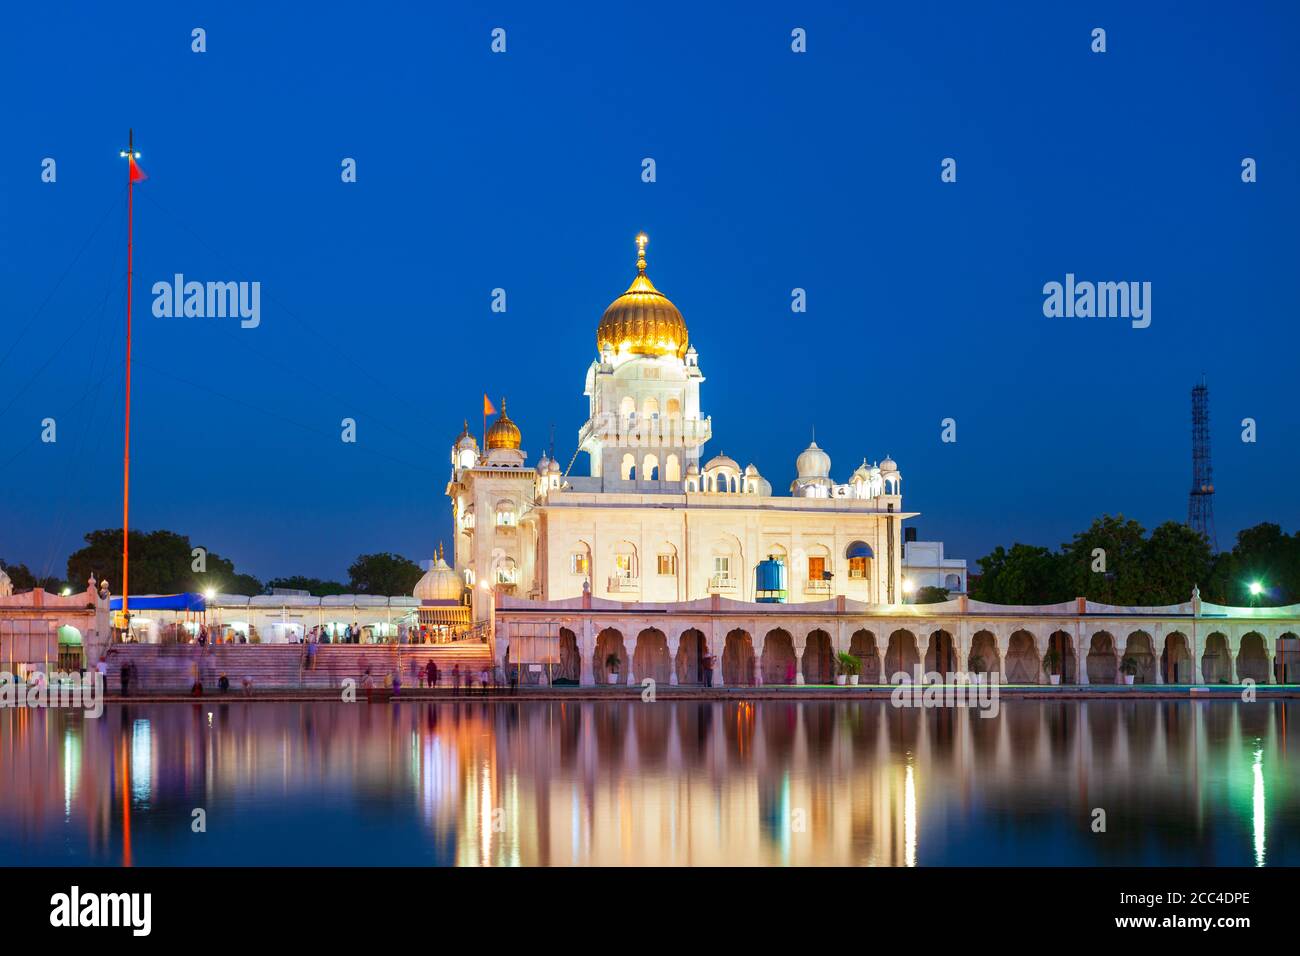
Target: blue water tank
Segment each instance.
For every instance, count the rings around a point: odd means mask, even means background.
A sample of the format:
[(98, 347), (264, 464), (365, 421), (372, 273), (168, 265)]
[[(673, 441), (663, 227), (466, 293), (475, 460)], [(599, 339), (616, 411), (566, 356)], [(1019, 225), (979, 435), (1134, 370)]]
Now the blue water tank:
[(758, 563), (755, 570), (755, 600), (760, 603), (785, 603), (788, 597), (787, 586), (787, 573), (785, 563), (770, 555), (767, 559)]

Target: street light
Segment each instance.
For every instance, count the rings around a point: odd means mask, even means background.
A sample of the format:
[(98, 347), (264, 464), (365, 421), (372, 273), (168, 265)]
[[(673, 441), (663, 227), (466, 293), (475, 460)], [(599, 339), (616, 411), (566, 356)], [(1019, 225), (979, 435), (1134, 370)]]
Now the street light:
[(1262, 584), (1258, 581), (1252, 581), (1249, 586), (1249, 591), (1252, 596), (1256, 596), (1261, 595), (1264, 589)]
[(915, 592), (916, 586), (912, 580), (908, 578), (904, 578), (902, 581), (902, 589), (904, 596), (904, 603), (907, 603), (907, 598)]

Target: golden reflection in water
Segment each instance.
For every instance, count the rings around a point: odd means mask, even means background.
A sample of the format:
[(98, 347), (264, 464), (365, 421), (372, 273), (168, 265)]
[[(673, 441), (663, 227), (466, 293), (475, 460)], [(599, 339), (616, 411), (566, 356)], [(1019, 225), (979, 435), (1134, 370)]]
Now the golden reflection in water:
[[(279, 861), (291, 864), (320, 839), (296, 810), (310, 805), (346, 838), (349, 826), (383, 829), (342, 862), (452, 863), (465, 866), (600, 865), (916, 865), (996, 862), (1002, 838), (1042, 839), (1054, 849), (1040, 863), (1225, 862), (1264, 865), (1268, 831), (1274, 865), (1289, 863), (1279, 832), (1293, 832), (1300, 812), (1285, 779), (1273, 779), (1285, 767), (1284, 704), (1007, 702), (994, 720), (969, 711), (894, 711), (886, 702), (532, 703), (504, 702), (381, 705), (231, 703), (111, 706), (99, 721), (64, 711), (0, 711), (0, 863), (55, 861), (67, 839), (77, 861), (165, 864), (176, 839), (169, 826), (188, 826), (191, 807), (249, 809), (222, 825), (264, 824), (256, 839), (276, 841)], [(1113, 841), (1093, 840), (1085, 825), (1094, 806), (1121, 806), (1142, 825)], [(1218, 860), (1197, 856), (1226, 835), (1234, 857)], [(1060, 859), (1061, 841), (1076, 858)]]

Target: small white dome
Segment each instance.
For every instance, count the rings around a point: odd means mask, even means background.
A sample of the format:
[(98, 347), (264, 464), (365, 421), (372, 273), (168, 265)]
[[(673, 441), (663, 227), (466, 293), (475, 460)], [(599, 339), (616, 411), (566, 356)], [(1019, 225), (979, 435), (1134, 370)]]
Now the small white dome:
[(754, 464), (752, 463), (746, 466), (744, 473), (746, 477), (759, 477), (760, 473)]
[(546, 454), (544, 452), (536, 465), (536, 471), (540, 474), (544, 475), (548, 473), (550, 461)]
[(798, 478), (828, 478), (831, 467), (831, 460), (828, 454), (813, 441), (798, 457), (796, 463), (797, 474)]
[(692, 461), (687, 467), (686, 471), (686, 475), (691, 476), (698, 476), (700, 472), (698, 464)]
[(415, 586), (412, 596), (422, 601), (459, 601), (462, 593), (462, 582), (453, 569), (447, 565), (444, 559), (439, 557)]
[(741, 470), (737, 462), (724, 454), (720, 454), (707, 462), (705, 466), (706, 471), (718, 468), (725, 468), (730, 469), (739, 473)]
[(864, 459), (861, 465), (854, 472), (851, 478), (852, 482), (868, 481), (871, 475), (871, 470)]
[(897, 472), (898, 468), (894, 460), (887, 455), (885, 459), (880, 464), (879, 468), (882, 473), (891, 472)]
[(559, 460), (551, 459), (548, 468), (548, 472), (551, 474), (560, 474), (562, 469), (558, 461)]

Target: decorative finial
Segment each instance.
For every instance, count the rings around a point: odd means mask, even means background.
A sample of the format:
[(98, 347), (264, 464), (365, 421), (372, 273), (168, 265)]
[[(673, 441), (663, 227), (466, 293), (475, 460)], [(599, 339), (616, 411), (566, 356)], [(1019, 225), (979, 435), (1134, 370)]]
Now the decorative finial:
[(643, 231), (636, 236), (636, 241), (638, 248), (638, 253), (637, 266), (639, 274), (645, 274), (646, 268), (645, 247), (648, 242), (648, 237)]
[(501, 416), (502, 418), (506, 417), (506, 400), (503, 395), (501, 403)]

